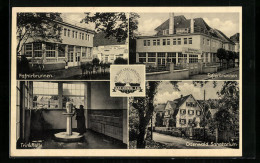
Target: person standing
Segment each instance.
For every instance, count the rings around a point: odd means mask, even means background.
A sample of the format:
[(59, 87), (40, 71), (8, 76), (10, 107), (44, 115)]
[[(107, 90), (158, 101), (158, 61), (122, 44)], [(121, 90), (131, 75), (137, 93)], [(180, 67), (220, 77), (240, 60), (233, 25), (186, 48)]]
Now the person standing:
[(76, 115), (77, 125), (77, 129), (80, 134), (81, 135), (85, 133), (86, 131), (85, 119), (84, 110), (84, 106), (82, 105), (81, 104), (79, 109), (76, 109)]

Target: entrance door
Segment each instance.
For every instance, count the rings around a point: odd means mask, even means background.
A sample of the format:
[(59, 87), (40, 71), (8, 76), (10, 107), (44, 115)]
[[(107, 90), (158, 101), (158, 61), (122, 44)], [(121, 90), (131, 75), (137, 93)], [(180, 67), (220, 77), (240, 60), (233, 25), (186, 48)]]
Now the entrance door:
[(70, 67), (74, 66), (74, 53), (73, 52), (69, 52), (68, 59), (68, 66)]

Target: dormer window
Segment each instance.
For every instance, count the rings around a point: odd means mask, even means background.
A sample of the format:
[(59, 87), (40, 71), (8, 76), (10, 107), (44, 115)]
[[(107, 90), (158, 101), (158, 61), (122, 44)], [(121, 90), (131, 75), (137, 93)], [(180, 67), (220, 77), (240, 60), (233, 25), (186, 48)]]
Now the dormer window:
[(163, 35), (168, 35), (169, 34), (169, 30), (167, 29), (165, 30), (163, 30)]

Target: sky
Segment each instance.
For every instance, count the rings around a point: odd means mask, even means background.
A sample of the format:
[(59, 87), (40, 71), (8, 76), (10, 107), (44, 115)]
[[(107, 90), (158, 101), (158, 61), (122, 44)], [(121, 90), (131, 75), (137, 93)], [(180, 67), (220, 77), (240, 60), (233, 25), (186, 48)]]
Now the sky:
[(65, 22), (75, 25), (82, 26), (87, 28), (93, 30), (95, 29), (95, 25), (93, 23), (89, 24), (84, 23), (80, 23), (81, 20), (85, 18), (86, 14), (82, 13), (62, 13), (61, 16)]
[[(208, 25), (213, 28), (215, 28), (220, 30), (229, 37), (239, 32), (239, 13), (233, 13), (174, 13), (175, 16), (181, 15), (185, 15), (186, 19), (195, 18), (203, 18)], [(169, 13), (137, 13), (140, 15), (138, 28), (138, 32), (142, 35), (154, 35), (155, 33), (154, 29), (160, 25), (169, 18)]]
[(221, 89), (224, 82), (222, 81), (217, 81), (217, 85), (214, 89), (213, 86), (213, 82), (209, 82), (202, 87), (193, 85), (192, 81), (186, 81), (178, 82), (178, 86), (180, 91), (175, 90), (173, 86), (170, 82), (166, 81), (162, 81), (164, 82), (161, 82), (157, 89), (158, 91), (156, 95), (155, 96), (155, 104), (161, 103), (165, 103), (169, 100), (170, 101), (172, 101), (178, 98), (180, 98), (181, 95), (185, 96), (191, 94), (193, 95), (196, 100), (203, 100), (204, 98), (204, 89), (205, 91), (205, 99), (218, 99), (218, 95), (216, 93)]

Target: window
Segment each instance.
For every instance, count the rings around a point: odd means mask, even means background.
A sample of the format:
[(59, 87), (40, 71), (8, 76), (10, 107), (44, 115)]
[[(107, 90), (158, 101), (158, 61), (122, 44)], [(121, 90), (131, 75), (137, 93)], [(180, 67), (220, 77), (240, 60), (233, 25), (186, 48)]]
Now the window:
[(139, 62), (142, 63), (146, 62), (146, 53), (139, 53)]
[(82, 40), (84, 40), (84, 33), (82, 33)]
[(79, 34), (79, 38), (80, 40), (82, 36), (81, 35), (81, 31)]
[(194, 115), (194, 110), (189, 110), (188, 113), (190, 115)]
[(36, 109), (44, 108), (47, 109), (58, 109), (59, 104), (58, 95), (58, 83), (46, 82), (33, 82), (33, 108)]
[(205, 45), (205, 38), (203, 38), (203, 45)]
[(87, 35), (88, 39), (89, 42), (90, 39), (90, 35)]
[(46, 44), (46, 57), (55, 57), (55, 44)]
[(33, 45), (31, 44), (26, 44), (25, 47), (25, 53), (26, 57), (32, 57), (32, 53)]
[(186, 110), (185, 109), (181, 109), (180, 112), (182, 114), (186, 114)]
[(75, 32), (75, 38), (77, 39), (78, 32)]
[(189, 44), (192, 44), (192, 38), (189, 38)]
[(156, 57), (156, 53), (148, 53), (148, 57)]
[(168, 53), (168, 57), (176, 57), (176, 52), (171, 52), (173, 53)]
[(191, 55), (193, 54), (189, 55), (189, 63), (197, 63), (198, 61), (198, 55)]
[(181, 45), (181, 38), (178, 38), (178, 45)]
[(189, 119), (188, 123), (191, 124), (193, 123), (193, 119)]
[(87, 40), (87, 32), (85, 35), (85, 40)]
[(82, 47), (82, 57), (86, 57), (86, 48), (84, 47)]
[(76, 32), (72, 31), (72, 38), (74, 38), (75, 33)]
[(148, 58), (148, 62), (156, 62), (156, 58)]
[(169, 30), (167, 29), (165, 30), (163, 30), (163, 35), (165, 35), (169, 34)]
[(176, 45), (176, 38), (174, 38), (173, 41), (173, 45)]
[(167, 39), (167, 45), (170, 45), (170, 39)]
[(187, 44), (187, 38), (184, 38), (184, 44)]
[(147, 46), (150, 46), (150, 40), (147, 40)]
[(42, 43), (33, 43), (34, 57), (42, 57)]
[(79, 108), (80, 105), (83, 105), (84, 107), (84, 100), (85, 94), (84, 96), (85, 85), (80, 83), (63, 83), (63, 91), (62, 104), (63, 108), (66, 108), (66, 102), (71, 102), (76, 106), (74, 107)]
[(143, 45), (146, 46), (147, 46), (146, 41), (147, 40), (143, 40)]
[(198, 116), (201, 115), (201, 111), (198, 111), (197, 109), (196, 113)]
[(165, 53), (161, 52), (159, 54), (158, 52), (158, 57), (165, 57)]
[(207, 44), (209, 47), (210, 43), (210, 40), (208, 38), (207, 40)]
[(156, 40), (153, 40), (153, 46), (156, 46)]
[(142, 57), (146, 57), (146, 53), (139, 53), (139, 58)]
[(65, 45), (63, 45), (59, 44), (58, 47), (58, 57), (65, 57)]
[(68, 37), (70, 37), (70, 30), (68, 28)]
[(157, 39), (157, 46), (161, 45), (160, 44), (160, 39)]
[(166, 39), (163, 39), (163, 45), (166, 45)]
[(186, 125), (186, 119), (180, 119), (180, 124), (184, 125), (185, 123)]
[(146, 58), (139, 58), (139, 62), (142, 63), (146, 62)]
[(65, 37), (67, 33), (67, 29), (65, 28), (64, 28), (64, 35)]
[(148, 53), (148, 62), (156, 62), (156, 53)]

